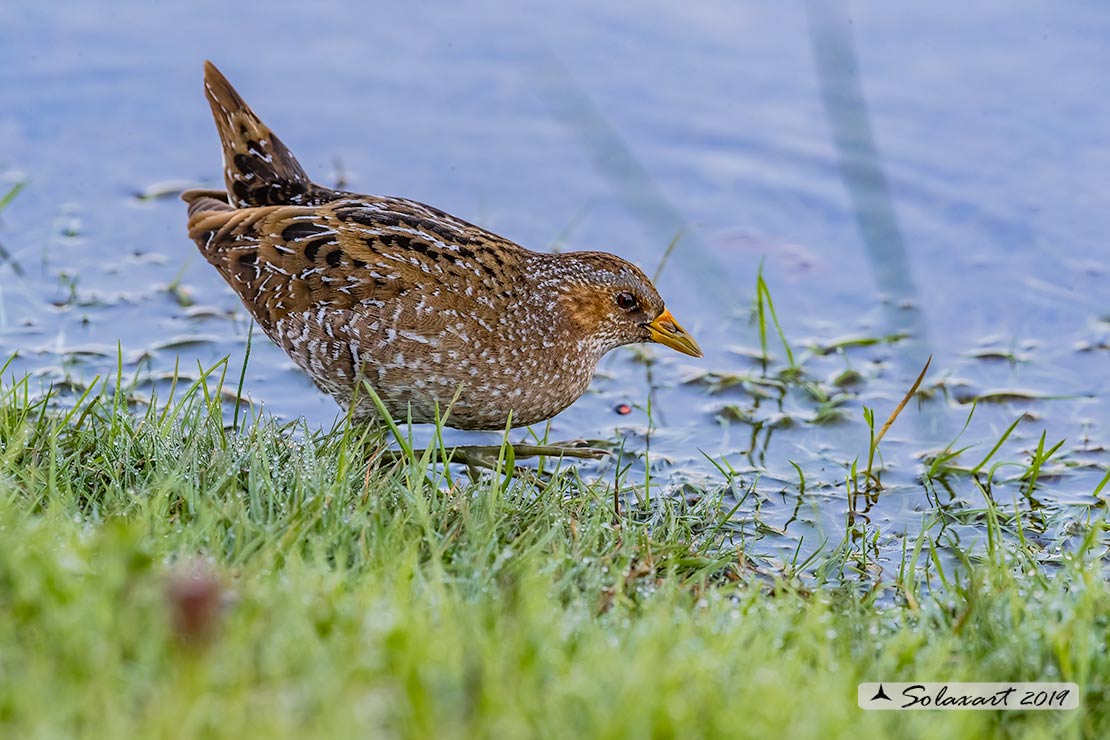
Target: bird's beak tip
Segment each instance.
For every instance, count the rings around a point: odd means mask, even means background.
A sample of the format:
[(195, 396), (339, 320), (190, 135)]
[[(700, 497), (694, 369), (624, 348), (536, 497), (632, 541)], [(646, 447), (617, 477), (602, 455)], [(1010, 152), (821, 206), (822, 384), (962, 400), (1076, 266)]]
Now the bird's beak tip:
[(665, 309), (660, 316), (646, 325), (650, 334), (650, 340), (664, 345), (684, 354), (695, 357), (702, 357), (703, 353), (696, 341), (674, 318), (669, 311)]

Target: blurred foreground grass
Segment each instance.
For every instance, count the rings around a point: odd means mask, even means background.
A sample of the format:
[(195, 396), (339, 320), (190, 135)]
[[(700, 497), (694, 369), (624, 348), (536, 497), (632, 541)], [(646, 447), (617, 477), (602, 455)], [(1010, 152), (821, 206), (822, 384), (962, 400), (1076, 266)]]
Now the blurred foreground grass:
[[(492, 472), (474, 483), (419, 458), (368, 468), (381, 440), (355, 427), (319, 434), (261, 419), (239, 433), (224, 428), (221, 395), (199, 382), (172, 403), (128, 409), (118, 388), (104, 387), (69, 405), (33, 397), (26, 382), (0, 384), (0, 737), (750, 737), (831, 738), (1110, 737), (1110, 590), (1093, 546), (1106, 520), (1092, 522), (1084, 546), (1050, 570), (1003, 536), (940, 588), (910, 579), (863, 589), (832, 585), (812, 591), (787, 577), (755, 576), (717, 524), (729, 511), (709, 494), (692, 504), (680, 496), (631, 506), (614, 521), (612, 484), (584, 481), (566, 464), (541, 483)], [(856, 683), (866, 680), (1077, 681), (1084, 691), (1080, 710), (1069, 712), (863, 712), (856, 707)]]

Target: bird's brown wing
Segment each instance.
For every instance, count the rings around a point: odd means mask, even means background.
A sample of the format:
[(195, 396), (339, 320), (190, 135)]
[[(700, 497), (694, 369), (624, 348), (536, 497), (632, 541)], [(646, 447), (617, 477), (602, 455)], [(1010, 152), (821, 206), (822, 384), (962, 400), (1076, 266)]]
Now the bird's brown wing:
[(361, 316), (374, 317), (403, 296), (419, 288), (420, 267), (403, 255), (391, 255), (379, 241), (341, 222), (333, 209), (298, 206), (274, 206), (236, 209), (207, 196), (190, 202), (189, 234), (209, 261), (238, 294), (264, 330), (271, 336), (277, 323), (287, 315), (327, 307), (331, 311), (358, 308)]
[[(199, 194), (190, 203), (189, 235), (236, 292), (263, 330), (323, 389), (346, 406), (355, 388), (352, 379), (361, 375), (372, 381), (389, 407), (403, 413), (412, 391), (431, 377), (443, 382), (449, 397), (457, 383), (471, 378), (478, 368), (497, 362), (494, 348), (517, 341), (516, 334), (531, 328), (520, 320), (514, 277), (527, 250), (457, 219), (438, 217), (423, 205), (400, 199), (359, 196), (316, 207), (276, 206), (236, 209), (209, 195)], [(462, 379), (458, 364), (468, 361), (471, 374)]]

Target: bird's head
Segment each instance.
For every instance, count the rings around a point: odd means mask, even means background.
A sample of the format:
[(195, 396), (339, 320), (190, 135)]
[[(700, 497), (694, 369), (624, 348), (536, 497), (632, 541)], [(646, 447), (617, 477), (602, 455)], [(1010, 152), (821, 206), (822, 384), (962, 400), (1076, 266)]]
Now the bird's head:
[(650, 341), (660, 343), (688, 355), (701, 358), (702, 352), (697, 343), (672, 316), (650, 280), (638, 267), (617, 256), (601, 252), (571, 252), (558, 255), (564, 288), (561, 298), (563, 308), (581, 337), (585, 337), (602, 352), (627, 344)]

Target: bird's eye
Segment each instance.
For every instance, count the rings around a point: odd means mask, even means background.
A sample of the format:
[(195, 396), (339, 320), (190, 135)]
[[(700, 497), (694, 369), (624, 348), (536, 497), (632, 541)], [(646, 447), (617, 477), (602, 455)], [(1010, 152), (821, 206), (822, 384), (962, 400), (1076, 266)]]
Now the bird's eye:
[(638, 305), (636, 298), (631, 293), (625, 292), (620, 292), (615, 295), (615, 300), (619, 308), (626, 311), (630, 311), (636, 308)]

